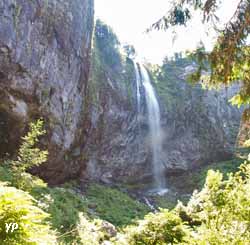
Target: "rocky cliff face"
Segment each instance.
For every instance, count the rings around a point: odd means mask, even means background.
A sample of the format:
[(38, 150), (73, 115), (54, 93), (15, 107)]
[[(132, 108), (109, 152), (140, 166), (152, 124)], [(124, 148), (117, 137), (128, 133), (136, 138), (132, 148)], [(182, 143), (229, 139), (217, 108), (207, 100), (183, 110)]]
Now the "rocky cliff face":
[[(13, 149), (24, 130), (29, 120), (42, 116), (46, 121), (48, 136), (43, 144), (48, 146), (50, 155), (49, 163), (39, 170), (40, 175), (48, 179), (52, 182), (59, 182), (67, 178), (76, 176), (79, 172), (81, 157), (79, 151), (84, 141), (84, 116), (86, 92), (90, 62), (90, 54), (93, 24), (93, 0), (76, 0), (72, 1), (56, 0), (38, 1), (16, 0), (1, 0), (0, 5), (0, 98), (1, 132), (6, 140), (0, 142), (1, 154), (5, 153), (9, 149)], [(66, 161), (69, 154), (72, 161)]]
[[(189, 63), (180, 66), (176, 70), (176, 64), (171, 67), (165, 68), (170, 80), (155, 81), (155, 86), (158, 91), (162, 114), (163, 140), (163, 151), (162, 160), (166, 168), (166, 175), (176, 174), (196, 168), (206, 164), (231, 158), (237, 135), (242, 111), (230, 105), (228, 101), (237, 90), (237, 86), (217, 91), (203, 90), (200, 85), (194, 87), (185, 82), (186, 76), (195, 68)], [(99, 100), (96, 106), (92, 106), (90, 123), (92, 127), (87, 149), (88, 157), (86, 176), (91, 179), (100, 180), (107, 183), (122, 182), (139, 182), (149, 180), (152, 176), (152, 169), (149, 139), (149, 127), (147, 119), (147, 114), (144, 96), (142, 90), (142, 115), (138, 116), (136, 104), (136, 86), (135, 75), (125, 78), (126, 82), (119, 76), (119, 72), (109, 67), (103, 67), (105, 76), (97, 81), (102, 80), (102, 84), (97, 86)], [(123, 75), (129, 72), (126, 68), (130, 67), (130, 74), (134, 73), (132, 62), (127, 59), (127, 64), (120, 63), (120, 71)], [(131, 84), (132, 94), (128, 93), (126, 84)]]
[[(98, 23), (95, 33), (95, 43), (92, 58), (91, 74), (89, 76), (91, 47), (93, 24), (93, 0), (64, 1), (60, 0), (37, 1), (17, 0), (1, 0), (0, 6), (0, 158), (4, 157), (6, 153), (13, 154), (21, 136), (27, 129), (27, 124), (30, 120), (40, 117), (44, 118), (48, 133), (41, 143), (50, 150), (48, 163), (33, 171), (46, 179), (52, 184), (59, 183), (72, 178), (79, 178), (83, 180), (98, 180), (106, 183), (123, 182), (138, 182), (152, 177), (150, 143), (149, 145), (147, 114), (143, 92), (142, 90), (142, 114), (138, 116), (136, 100), (136, 77), (132, 61), (122, 56), (118, 49), (119, 42), (110, 29)], [(161, 107), (164, 144), (162, 160), (166, 167), (166, 173), (170, 174), (191, 169), (210, 162), (225, 159), (231, 156), (240, 120), (241, 111), (229, 105), (227, 100), (237, 87), (218, 92), (202, 90), (199, 85), (194, 89), (183, 80), (191, 66), (175, 64), (175, 66), (164, 67), (166, 74), (161, 78), (153, 76)]]
[(175, 107), (169, 108), (164, 101), (164, 94), (161, 95), (162, 100), (163, 124), (165, 141), (164, 146), (164, 160), (167, 174), (173, 174), (187, 170), (200, 167), (202, 165), (206, 165), (213, 162), (227, 160), (232, 158), (235, 147), (236, 140), (239, 129), (242, 110), (230, 105), (229, 100), (238, 90), (238, 86), (233, 86), (226, 89), (224, 88), (218, 91), (214, 90), (206, 90), (202, 89), (201, 85), (191, 86), (185, 80), (189, 74), (195, 70), (195, 67), (191, 65), (183, 66), (176, 72), (175, 87), (176, 95)]
[[(140, 168), (146, 166), (147, 148), (139, 134), (136, 99), (136, 80), (133, 62), (120, 54), (119, 49), (114, 46), (109, 47), (109, 43), (117, 39), (105, 24), (98, 23), (96, 27), (93, 57), (89, 90), (89, 107), (88, 119), (90, 127), (88, 134), (88, 138), (84, 149), (87, 165), (86, 171), (82, 172), (81, 178), (84, 180), (88, 179), (97, 180), (108, 183), (127, 181), (136, 176), (138, 181), (143, 178), (144, 174), (150, 172)], [(107, 41), (107, 45), (102, 45)]]

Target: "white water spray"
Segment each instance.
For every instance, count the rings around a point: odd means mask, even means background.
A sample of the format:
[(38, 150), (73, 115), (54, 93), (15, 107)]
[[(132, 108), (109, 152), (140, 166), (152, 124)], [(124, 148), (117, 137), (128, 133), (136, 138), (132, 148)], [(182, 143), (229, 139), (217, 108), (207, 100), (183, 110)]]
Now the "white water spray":
[[(164, 167), (163, 163), (161, 159), (162, 149), (162, 132), (160, 122), (160, 111), (158, 102), (155, 94), (154, 89), (151, 83), (149, 75), (146, 69), (143, 65), (139, 65), (141, 73), (141, 77), (137, 66), (135, 66), (136, 70), (136, 75), (139, 79), (138, 78), (137, 85), (142, 81), (143, 86), (145, 91), (145, 96), (148, 114), (150, 141), (152, 153), (152, 159), (153, 173), (156, 187), (158, 191), (162, 190), (162, 189), (166, 188), (165, 178), (164, 173)], [(141, 98), (137, 96), (137, 100)]]
[(141, 97), (140, 93), (141, 79), (138, 67), (136, 62), (134, 60), (134, 65), (136, 76), (136, 84), (137, 100), (137, 112), (140, 117), (141, 110), (140, 107), (141, 100), (140, 96)]

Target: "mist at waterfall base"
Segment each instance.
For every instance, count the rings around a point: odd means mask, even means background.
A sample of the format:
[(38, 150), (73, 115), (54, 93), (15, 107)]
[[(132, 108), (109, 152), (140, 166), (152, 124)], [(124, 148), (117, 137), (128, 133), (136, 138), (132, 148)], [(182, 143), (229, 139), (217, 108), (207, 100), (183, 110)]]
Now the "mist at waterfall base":
[(153, 189), (149, 191), (161, 195), (165, 194), (168, 190), (166, 187), (166, 183), (164, 171), (164, 165), (161, 157), (162, 155), (162, 131), (160, 121), (160, 109), (158, 101), (153, 87), (151, 83), (149, 75), (145, 67), (138, 63), (134, 62), (134, 65), (136, 74), (137, 96), (137, 112), (140, 117), (141, 110), (140, 105), (141, 101), (141, 97), (140, 88), (143, 87), (144, 91), (147, 110), (147, 115), (149, 127), (149, 132), (150, 146), (152, 153), (152, 172), (154, 179), (154, 184)]

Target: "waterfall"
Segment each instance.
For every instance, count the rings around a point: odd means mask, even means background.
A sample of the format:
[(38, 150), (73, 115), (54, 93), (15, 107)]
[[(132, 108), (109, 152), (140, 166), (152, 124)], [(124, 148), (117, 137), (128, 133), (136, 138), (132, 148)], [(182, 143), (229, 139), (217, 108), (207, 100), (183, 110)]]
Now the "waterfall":
[(157, 211), (155, 207), (151, 204), (147, 197), (145, 197), (143, 198), (146, 204), (151, 210), (151, 211), (156, 212)]
[(164, 172), (164, 167), (163, 163), (161, 159), (162, 147), (162, 132), (160, 122), (160, 110), (153, 86), (152, 86), (149, 75), (146, 69), (143, 65), (139, 65), (141, 73), (141, 77), (138, 67), (135, 63), (137, 82), (137, 94), (137, 104), (140, 99), (140, 92), (139, 88), (141, 81), (145, 91), (145, 97), (148, 115), (150, 142), (152, 153), (152, 162), (153, 172), (155, 184), (157, 189), (160, 190), (164, 189), (166, 186)]
[(140, 107), (140, 95), (141, 97), (140, 92), (141, 80), (139, 70), (136, 62), (134, 60), (134, 65), (136, 76), (136, 90), (137, 94), (136, 92), (137, 100), (137, 112), (140, 117), (141, 110)]

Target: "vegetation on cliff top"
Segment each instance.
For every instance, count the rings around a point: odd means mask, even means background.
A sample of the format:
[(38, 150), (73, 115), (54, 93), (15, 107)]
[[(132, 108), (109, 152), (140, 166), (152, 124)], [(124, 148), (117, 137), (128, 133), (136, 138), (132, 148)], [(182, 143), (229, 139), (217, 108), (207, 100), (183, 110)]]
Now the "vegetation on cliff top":
[(132, 94), (133, 90), (132, 85), (132, 81), (135, 79), (133, 62), (122, 54), (120, 44), (118, 39), (112, 28), (107, 25), (103, 22), (98, 19), (96, 21), (93, 46), (92, 61), (90, 76), (90, 89), (89, 93), (91, 98), (91, 102), (97, 105), (97, 103), (101, 98), (103, 89), (108, 87), (109, 91), (115, 88), (125, 91), (126, 97), (122, 99), (132, 104)]

